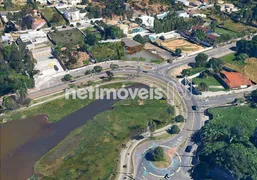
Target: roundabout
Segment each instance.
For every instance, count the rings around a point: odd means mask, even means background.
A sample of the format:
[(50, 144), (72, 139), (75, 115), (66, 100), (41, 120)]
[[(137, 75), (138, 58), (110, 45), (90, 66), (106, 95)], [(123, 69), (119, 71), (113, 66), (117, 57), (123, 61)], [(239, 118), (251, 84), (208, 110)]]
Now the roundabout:
[(147, 159), (147, 153), (148, 153), (158, 146), (155, 144), (153, 144), (153, 146), (146, 150), (144, 154), (142, 155), (144, 158), (142, 162), (142, 177), (146, 178), (147, 179), (150, 177), (148, 176), (152, 176), (160, 178), (164, 177), (167, 173), (170, 176), (172, 176), (178, 171), (181, 164), (181, 159), (179, 155), (176, 151), (177, 148), (171, 148), (167, 146), (160, 145), (164, 150), (164, 161), (157, 162), (155, 161), (151, 161)]

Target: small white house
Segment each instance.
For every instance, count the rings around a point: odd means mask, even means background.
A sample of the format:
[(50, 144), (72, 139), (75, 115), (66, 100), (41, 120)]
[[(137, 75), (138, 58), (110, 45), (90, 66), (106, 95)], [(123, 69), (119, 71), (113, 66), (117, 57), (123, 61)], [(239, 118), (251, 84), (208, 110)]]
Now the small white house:
[(63, 11), (65, 18), (69, 20), (70, 21), (80, 21), (80, 12), (77, 8), (73, 7), (69, 8), (67, 8)]
[(142, 17), (138, 17), (142, 20), (142, 24), (146, 26), (147, 27), (154, 27), (154, 17), (148, 16), (140, 16)]
[(179, 17), (188, 18), (189, 18), (189, 14), (185, 11), (178, 11), (175, 13), (177, 13)]

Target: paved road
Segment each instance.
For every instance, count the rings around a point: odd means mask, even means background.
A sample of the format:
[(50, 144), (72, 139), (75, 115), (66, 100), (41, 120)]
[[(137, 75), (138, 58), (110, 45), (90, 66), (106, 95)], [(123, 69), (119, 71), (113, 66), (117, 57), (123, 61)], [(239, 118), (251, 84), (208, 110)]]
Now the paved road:
[[(142, 76), (151, 78), (155, 78), (167, 84), (171, 84), (177, 88), (186, 105), (187, 120), (183, 128), (179, 134), (166, 141), (150, 141), (142, 144), (136, 148), (132, 156), (134, 167), (134, 179), (156, 179), (159, 175), (159, 178), (169, 173), (178, 179), (189, 179), (187, 172), (191, 165), (191, 158), (190, 154), (185, 154), (183, 149), (176, 149), (192, 135), (192, 133), (199, 129), (203, 125), (202, 116), (202, 108), (211, 104), (220, 105), (231, 101), (236, 97), (233, 95), (227, 95), (224, 97), (215, 98), (215, 97), (203, 100), (192, 96), (190, 92), (186, 90), (186, 88), (170, 76), (170, 71), (174, 68), (194, 61), (195, 56), (191, 56), (176, 60), (171, 64), (153, 65), (144, 63), (140, 63), (140, 67), (147, 66), (152, 66), (152, 69), (146, 73), (141, 71)], [(174, 161), (178, 164), (173, 164), (171, 169), (163, 171), (155, 168), (144, 160), (144, 155), (147, 149), (158, 145), (162, 145), (169, 151), (175, 150), (178, 153)], [(68, 87), (68, 83), (61, 82), (62, 76), (56, 76), (44, 84), (41, 89), (28, 93), (32, 97), (36, 97), (55, 92)], [(119, 64), (121, 68), (114, 73), (134, 74), (137, 74), (137, 70), (138, 62), (133, 62), (115, 61), (115, 63)], [(229, 49), (235, 44), (231, 44), (220, 48), (218, 48), (205, 52), (210, 57), (220, 57), (233, 52)], [(73, 76), (73, 77), (82, 76), (87, 69), (91, 69), (95, 65), (67, 72)], [(94, 78), (92, 76), (77, 78), (76, 83), (84, 82)], [(124, 171), (123, 168), (119, 179), (124, 179), (131, 172)], [(101, 63), (102, 69), (108, 69), (111, 62)], [(202, 107), (196, 111), (191, 110), (193, 105)], [(121, 157), (122, 163), (127, 164), (127, 163), (122, 161), (128, 161), (130, 158)], [(100, 73), (93, 76), (100, 77), (104, 75), (104, 73)]]

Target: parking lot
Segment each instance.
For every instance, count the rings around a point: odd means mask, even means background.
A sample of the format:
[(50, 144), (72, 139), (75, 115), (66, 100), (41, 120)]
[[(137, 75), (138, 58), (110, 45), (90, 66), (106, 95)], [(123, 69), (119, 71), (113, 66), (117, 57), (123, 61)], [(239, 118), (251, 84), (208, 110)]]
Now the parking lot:
[(50, 80), (53, 76), (58, 74), (64, 72), (64, 70), (57, 59), (53, 57), (53, 56), (51, 53), (51, 48), (49, 47), (44, 47), (46, 48), (35, 49), (32, 51), (33, 55), (37, 62), (35, 66), (35, 69), (40, 71), (39, 72), (34, 78), (35, 78), (35, 86), (38, 87), (45, 82)]

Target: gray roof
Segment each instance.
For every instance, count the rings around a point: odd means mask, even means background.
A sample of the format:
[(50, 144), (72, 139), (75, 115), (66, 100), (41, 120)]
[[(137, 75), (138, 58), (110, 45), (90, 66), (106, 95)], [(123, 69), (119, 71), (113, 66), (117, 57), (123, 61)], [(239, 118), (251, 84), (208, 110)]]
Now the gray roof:
[(122, 41), (125, 45), (125, 46), (130, 47), (140, 46), (141, 44), (136, 41), (133, 40), (128, 38), (123, 38)]
[(67, 8), (66, 11), (69, 12), (73, 12), (80, 11), (75, 7), (70, 7), (72, 8)]

